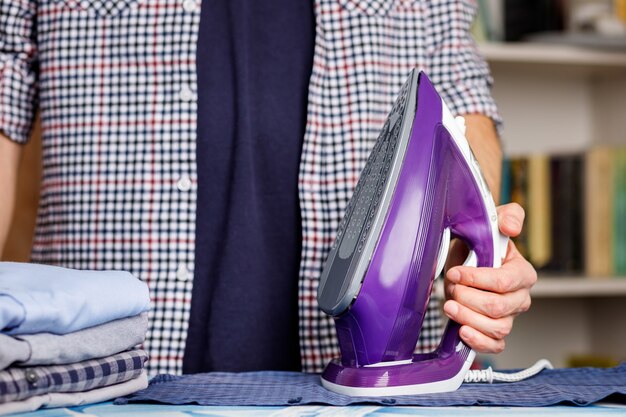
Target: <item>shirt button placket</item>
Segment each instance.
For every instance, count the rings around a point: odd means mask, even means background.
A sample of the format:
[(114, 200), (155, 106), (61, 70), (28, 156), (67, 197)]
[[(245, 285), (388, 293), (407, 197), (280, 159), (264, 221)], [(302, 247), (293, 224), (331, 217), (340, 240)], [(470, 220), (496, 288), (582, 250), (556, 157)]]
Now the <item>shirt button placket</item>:
[[(178, 97), (181, 102), (189, 103), (196, 100), (196, 95), (193, 89), (188, 84), (182, 84), (178, 93)], [(193, 274), (185, 263), (180, 263), (177, 268), (175, 275), (176, 279), (181, 282), (187, 282), (193, 279)], [(176, 188), (183, 193), (191, 191), (193, 184), (190, 174), (182, 174), (176, 182)], [(200, 0), (180, 0), (180, 3), (184, 11), (190, 13), (197, 13), (200, 7)]]

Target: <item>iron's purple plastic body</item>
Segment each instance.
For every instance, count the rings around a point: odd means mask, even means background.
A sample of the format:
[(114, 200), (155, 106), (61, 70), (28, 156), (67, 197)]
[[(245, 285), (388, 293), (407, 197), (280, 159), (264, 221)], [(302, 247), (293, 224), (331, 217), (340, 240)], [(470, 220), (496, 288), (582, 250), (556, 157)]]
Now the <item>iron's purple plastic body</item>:
[[(439, 347), (431, 354), (413, 355), (427, 308), (433, 284), (438, 254), (444, 229), (449, 228), (452, 235), (463, 239), (477, 255), (478, 266), (492, 266), (494, 255), (493, 237), (488, 212), (478, 186), (462, 153), (442, 122), (442, 101), (424, 73), (419, 75), (416, 112), (402, 167), (380, 236), (356, 299), (346, 311), (335, 319), (342, 358), (331, 362), (323, 373), (323, 379), (334, 384), (351, 387), (389, 387), (422, 384), (448, 379), (459, 373), (471, 351), (460, 339), (458, 323), (449, 322)], [(408, 363), (384, 366), (381, 362), (404, 361)]]

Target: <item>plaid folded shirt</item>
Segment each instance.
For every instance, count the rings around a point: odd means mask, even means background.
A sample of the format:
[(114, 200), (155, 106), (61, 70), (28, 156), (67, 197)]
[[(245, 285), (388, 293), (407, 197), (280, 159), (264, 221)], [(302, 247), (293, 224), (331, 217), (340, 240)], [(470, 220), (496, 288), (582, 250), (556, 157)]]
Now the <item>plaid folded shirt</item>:
[(37, 395), (49, 393), (58, 393), (81, 392), (103, 387), (127, 381), (137, 377), (141, 374), (148, 356), (145, 350), (137, 349), (103, 358), (84, 361), (73, 364), (64, 365), (26, 367), (12, 367), (0, 372), (0, 403), (22, 400)]
[[(180, 373), (189, 317), (194, 258), (196, 193), (196, 85), (195, 58), (200, 0), (0, 0), (0, 132), (18, 142), (26, 142), (37, 106), (41, 110), (43, 132), (43, 179), (32, 260), (79, 269), (123, 269), (131, 272), (149, 284), (153, 306), (145, 348), (151, 353), (150, 372)], [(425, 70), (454, 114), (481, 113), (498, 120), (497, 110), (489, 92), (491, 81), (487, 65), (477, 52), (468, 30), (476, 10), (476, 1), (441, 0), (314, 0), (317, 30), (314, 62), (309, 91), (307, 128), (304, 140), (299, 183), (303, 238), (299, 291), (299, 305), (302, 367), (307, 371), (319, 371), (338, 351), (333, 322), (316, 307), (316, 292), (320, 273), (338, 225), (365, 161), (396, 95), (413, 66)], [(435, 299), (424, 325), (419, 347), (427, 350), (436, 345), (442, 323)]]

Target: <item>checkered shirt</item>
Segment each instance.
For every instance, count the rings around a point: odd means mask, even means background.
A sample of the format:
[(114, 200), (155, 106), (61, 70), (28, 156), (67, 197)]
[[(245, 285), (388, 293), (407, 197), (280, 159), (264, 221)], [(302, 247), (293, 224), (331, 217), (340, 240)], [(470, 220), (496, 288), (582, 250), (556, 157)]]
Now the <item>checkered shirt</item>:
[[(301, 351), (303, 370), (320, 372), (331, 357), (339, 355), (333, 322), (317, 308), (316, 293), (324, 261), (334, 240), (336, 230), (369, 153), (400, 89), (410, 71), (415, 67), (425, 70), (454, 114), (482, 113), (499, 121), (494, 101), (489, 93), (491, 80), (487, 64), (479, 55), (469, 31), (476, 9), (476, 1), (437, 0), (316, 0), (316, 39), (314, 63), (309, 92), (308, 118), (300, 169), (299, 188), (303, 222), (303, 241), (299, 297)], [(442, 326), (438, 300), (433, 297), (427, 312), (418, 346), (419, 351), (430, 351), (437, 345)]]
[[(194, 251), (196, 172), (195, 158), (196, 106), (195, 50), (199, 20), (198, 0), (0, 0), (0, 132), (21, 143), (27, 140), (36, 106), (39, 101), (43, 126), (44, 170), (33, 255), (33, 261), (83, 269), (126, 269), (148, 283), (154, 305), (146, 345), (151, 357), (149, 372), (181, 373), (191, 295)], [(332, 322), (318, 310), (315, 297), (319, 275), (339, 221), (377, 134), (405, 77), (415, 65), (425, 69), (454, 113), (482, 113), (497, 119), (496, 108), (489, 94), (490, 76), (468, 33), (476, 2), (444, 0), (315, 0), (317, 33), (313, 72), (310, 84), (307, 125), (300, 172), (300, 196), (303, 224), (303, 246), (299, 296), (301, 346), (304, 371), (319, 371), (330, 357), (338, 355)], [(427, 315), (420, 347), (431, 348), (438, 336), (441, 325), (439, 312)]]
[(141, 374), (148, 357), (145, 351), (137, 349), (98, 359), (89, 360), (67, 365), (24, 367), (12, 367), (0, 372), (0, 403), (22, 400), (34, 396), (49, 393), (59, 393), (82, 392), (124, 382), (137, 377)]
[(195, 144), (196, 140), (196, 86), (195, 53), (200, 12), (199, 0), (0, 0), (0, 132), (19, 142), (26, 142), (38, 99), (43, 129), (43, 173), (40, 202), (32, 257), (33, 261), (80, 269), (105, 269), (128, 270), (148, 284), (153, 306), (145, 348), (150, 352), (150, 373), (163, 372), (180, 373), (190, 307), (194, 258), (196, 186)]

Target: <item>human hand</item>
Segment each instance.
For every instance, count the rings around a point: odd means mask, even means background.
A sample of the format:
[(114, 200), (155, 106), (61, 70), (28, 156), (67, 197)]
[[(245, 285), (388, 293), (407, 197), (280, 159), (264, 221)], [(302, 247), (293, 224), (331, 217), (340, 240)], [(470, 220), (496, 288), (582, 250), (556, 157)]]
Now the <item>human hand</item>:
[[(482, 353), (501, 353), (505, 346), (505, 338), (511, 331), (514, 318), (520, 313), (527, 311), (531, 305), (530, 290), (537, 280), (536, 272), (530, 263), (519, 253), (513, 242), (509, 240), (507, 254), (500, 268), (457, 266), (452, 267), (447, 271), (444, 282), (446, 299), (443, 310), (447, 316), (461, 325), (460, 336), (471, 348)], [(513, 203), (498, 207), (499, 230), (508, 237), (515, 237), (521, 232), (525, 213), (520, 205)], [(463, 243), (456, 240), (452, 246), (448, 264), (459, 265), (465, 258), (467, 251)]]

